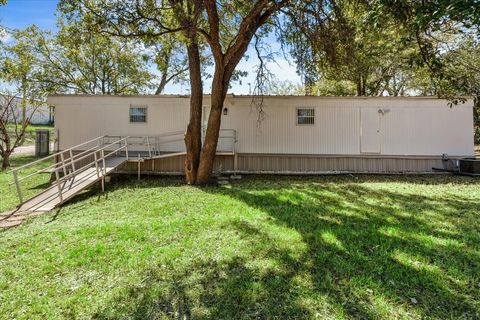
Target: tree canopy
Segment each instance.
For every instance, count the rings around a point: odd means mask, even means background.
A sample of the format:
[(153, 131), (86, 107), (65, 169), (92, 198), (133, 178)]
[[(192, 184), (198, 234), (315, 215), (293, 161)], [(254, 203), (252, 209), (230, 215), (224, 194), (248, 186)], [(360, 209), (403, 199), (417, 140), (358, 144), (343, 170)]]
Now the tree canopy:
[[(268, 84), (273, 79), (264, 62), (272, 57), (263, 41), (275, 33), (284, 50), (297, 63), (297, 71), (302, 77), (305, 94), (340, 95), (395, 95), (434, 94), (455, 100), (456, 95), (478, 95), (478, 61), (467, 57), (478, 50), (480, 17), (480, 8), (475, 0), (459, 1), (436, 0), (432, 1), (382, 0), (259, 0), (251, 1), (211, 0), (60, 0), (59, 7), (61, 18), (58, 35), (50, 37), (33, 29), (28, 34), (41, 64), (43, 83), (51, 90), (110, 94), (143, 92), (149, 89), (161, 94), (169, 81), (189, 81), (191, 98), (190, 105), (190, 119), (186, 132), (187, 159), (184, 165), (189, 183), (206, 183), (211, 174), (218, 140), (223, 104), (231, 83), (246, 74), (236, 69), (249, 47), (254, 49), (260, 61), (253, 92), (260, 97), (253, 102), (261, 111), (262, 95), (269, 90), (301, 92), (287, 83)], [(211, 107), (203, 143), (201, 132), (205, 72), (207, 65), (212, 67)], [(149, 67), (153, 61), (161, 75), (154, 77)]]

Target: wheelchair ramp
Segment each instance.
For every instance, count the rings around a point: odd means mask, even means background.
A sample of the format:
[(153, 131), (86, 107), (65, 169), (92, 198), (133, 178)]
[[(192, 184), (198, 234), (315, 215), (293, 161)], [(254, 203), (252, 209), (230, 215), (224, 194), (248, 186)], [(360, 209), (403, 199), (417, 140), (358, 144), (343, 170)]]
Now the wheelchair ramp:
[[(152, 160), (173, 157), (186, 154), (184, 147), (184, 131), (174, 131), (155, 136), (101, 136), (12, 170), (13, 178), (19, 200), (19, 204), (14, 214), (27, 214), (49, 211), (59, 206), (96, 182), (101, 181), (104, 190), (104, 177), (126, 162), (130, 161), (139, 163), (138, 172), (140, 177), (140, 162), (150, 159)], [(229, 129), (220, 129), (219, 143), (222, 148), (217, 151), (217, 155), (235, 155), (236, 131)], [(40, 192), (35, 195), (24, 196), (23, 191), (27, 191), (23, 181), (32, 178), (37, 178), (41, 174), (49, 174), (50, 180), (45, 188), (42, 184)], [(39, 165), (47, 161), (49, 165)], [(40, 171), (37, 167), (43, 167)]]
[(60, 205), (85, 189), (97, 182), (100, 181), (107, 175), (116, 168), (126, 162), (126, 157), (114, 157), (105, 161), (105, 167), (103, 167), (103, 163), (96, 168), (95, 166), (88, 168), (64, 180), (54, 184), (38, 195), (26, 201), (18, 207), (18, 211), (23, 212), (38, 212), (49, 211)]
[[(19, 199), (19, 204), (15, 212), (23, 213), (48, 211), (60, 205), (96, 182), (101, 181), (103, 190), (104, 184), (104, 177), (128, 160), (128, 137), (112, 139), (106, 136), (102, 136), (83, 143), (12, 170), (15, 185)], [(38, 176), (46, 174), (50, 177), (50, 181), (42, 190), (33, 196), (25, 197), (23, 193), (25, 189), (24, 180), (37, 181), (42, 179)], [(39, 167), (43, 169), (35, 170)]]

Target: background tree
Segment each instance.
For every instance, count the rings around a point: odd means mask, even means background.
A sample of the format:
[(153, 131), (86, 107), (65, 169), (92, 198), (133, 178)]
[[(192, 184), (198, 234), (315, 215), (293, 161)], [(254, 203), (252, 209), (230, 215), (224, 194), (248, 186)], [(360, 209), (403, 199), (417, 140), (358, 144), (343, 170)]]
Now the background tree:
[[(0, 84), (5, 91), (13, 87), (16, 93), (21, 97), (20, 102), (22, 125), (25, 128), (28, 124), (27, 105), (33, 105), (38, 101), (43, 99), (43, 93), (35, 79), (36, 74), (41, 73), (38, 54), (32, 48), (26, 36), (30, 30), (15, 30), (8, 32), (12, 39), (6, 43), (0, 45)], [(24, 141), (22, 136), (21, 144)]]
[[(304, 2), (299, 19), (294, 15), (286, 20), (286, 31), (282, 36), (284, 41), (290, 46), (292, 55), (296, 61), (300, 72), (309, 83), (309, 94), (334, 95), (355, 95), (359, 96), (388, 94), (394, 96), (404, 94), (406, 81), (411, 75), (411, 69), (414, 61), (419, 56), (418, 49), (414, 43), (405, 39), (408, 34), (393, 18), (372, 19), (371, 5), (363, 1), (350, 1), (338, 0), (331, 3), (331, 8), (324, 9), (320, 2), (316, 1)], [(310, 22), (311, 26), (307, 27)]]
[(29, 103), (29, 112), (22, 114), (22, 107), (24, 98), (16, 93), (10, 92), (3, 88), (2, 93), (0, 96), (0, 156), (2, 160), (2, 169), (7, 169), (10, 165), (10, 158), (17, 147), (22, 145), (25, 138), (26, 130), (31, 119), (38, 107), (38, 102)]
[(304, 86), (301, 85), (288, 80), (281, 81), (275, 78), (267, 82), (266, 94), (273, 95), (304, 95), (305, 91)]
[(147, 91), (152, 88), (153, 75), (148, 69), (147, 62), (149, 58), (141, 49), (139, 45), (125, 40), (109, 37), (99, 34), (90, 33), (81, 22), (75, 23), (66, 23), (60, 20), (58, 26), (60, 31), (54, 36), (40, 31), (35, 27), (31, 27), (25, 35), (25, 40), (30, 43), (32, 50), (36, 50), (40, 59), (41, 71), (36, 74), (36, 80), (44, 85), (45, 91), (50, 92), (62, 92), (92, 94), (134, 94)]
[[(25, 131), (31, 118), (34, 114), (37, 106), (44, 100), (44, 92), (33, 79), (38, 70), (38, 57), (27, 42), (23, 41), (25, 33), (21, 31), (15, 31), (11, 33), (12, 39), (6, 43), (0, 44), (0, 155), (2, 159), (2, 168), (8, 167), (10, 162), (10, 157), (15, 148), (23, 144), (25, 136)], [(29, 105), (29, 111), (26, 110)]]
[(184, 52), (182, 43), (176, 39), (175, 34), (166, 34), (161, 41), (152, 43), (150, 47), (152, 51), (153, 59), (160, 74), (160, 80), (154, 94), (158, 95), (164, 92), (166, 85), (171, 82), (176, 83), (184, 82), (188, 81), (188, 58)]

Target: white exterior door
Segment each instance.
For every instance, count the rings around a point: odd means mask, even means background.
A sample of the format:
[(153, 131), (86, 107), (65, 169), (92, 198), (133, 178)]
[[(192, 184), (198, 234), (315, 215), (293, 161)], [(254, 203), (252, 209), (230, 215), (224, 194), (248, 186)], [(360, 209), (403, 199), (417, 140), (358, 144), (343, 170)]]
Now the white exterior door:
[(381, 153), (381, 139), (382, 141), (381, 122), (382, 116), (379, 112), (377, 108), (361, 108), (361, 153), (377, 154)]

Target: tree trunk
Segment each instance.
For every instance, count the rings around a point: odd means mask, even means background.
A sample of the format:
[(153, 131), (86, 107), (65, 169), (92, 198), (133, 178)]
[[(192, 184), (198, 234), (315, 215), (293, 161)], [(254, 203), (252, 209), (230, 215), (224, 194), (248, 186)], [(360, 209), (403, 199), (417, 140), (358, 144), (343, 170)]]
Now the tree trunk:
[(205, 136), (204, 144), (200, 156), (200, 164), (197, 176), (197, 184), (204, 184), (209, 181), (213, 170), (214, 161), (215, 159), (221, 123), (221, 116), (225, 98), (226, 92), (224, 85), (219, 85), (214, 82), (212, 89), (210, 114), (208, 121), (208, 125)]
[[(27, 122), (27, 113), (26, 89), (26, 80), (25, 76), (22, 80), (22, 98), (21, 102), (22, 114), (22, 128), (24, 128), (28, 125)], [(26, 137), (22, 136), (20, 141), (20, 145), (23, 145), (25, 138)]]
[(5, 169), (9, 167), (10, 165), (10, 160), (11, 152), (4, 152), (2, 159), (2, 169)]
[(187, 46), (187, 48), (189, 63), (189, 67), (191, 91), (190, 106), (190, 117), (188, 126), (185, 134), (186, 156), (185, 164), (184, 164), (186, 179), (188, 184), (196, 184), (197, 180), (197, 174), (200, 161), (201, 143), (201, 127), (202, 115), (203, 93), (203, 86), (201, 76), (201, 64), (198, 44), (194, 38)]
[[(233, 73), (234, 67), (227, 68), (221, 61), (221, 59), (217, 58), (216, 67), (212, 84), (211, 103), (210, 114), (208, 120), (208, 124), (205, 136), (204, 143), (200, 156), (200, 163), (197, 176), (197, 184), (206, 184), (210, 180), (213, 170), (214, 160), (215, 160), (221, 122), (221, 116), (231, 76)], [(239, 60), (234, 62), (233, 66), (237, 64)], [(236, 54), (243, 55), (242, 51)]]
[(357, 78), (356, 85), (356, 90), (357, 96), (361, 96), (362, 94), (361, 95), (362, 91), (362, 85), (361, 78), (359, 78), (358, 80)]
[[(203, 3), (207, 12), (209, 28), (208, 42), (212, 51), (215, 62), (215, 71), (212, 84), (211, 105), (209, 118), (203, 146), (201, 150), (195, 184), (204, 184), (208, 182), (212, 174), (218, 141), (221, 122), (221, 116), (225, 98), (229, 85), (231, 77), (236, 67), (247, 50), (248, 46), (256, 32), (279, 7), (273, 6), (266, 0), (258, 1), (243, 20), (239, 27), (238, 34), (235, 39), (227, 49), (222, 51), (222, 45), (220, 39), (220, 26), (219, 17), (217, 9), (218, 4), (213, 0), (204, 0), (196, 3)], [(186, 163), (186, 169), (191, 169), (192, 163)], [(201, 118), (194, 123), (201, 126)], [(192, 98), (194, 93), (192, 84)], [(200, 102), (200, 117), (201, 117), (201, 104)], [(190, 140), (186, 135), (186, 141)], [(201, 77), (199, 71), (197, 76)], [(192, 138), (196, 136), (192, 134)], [(189, 171), (186, 170), (188, 176)]]
[(164, 90), (167, 83), (167, 72), (166, 69), (163, 73), (162, 71), (162, 75), (160, 83), (156, 90), (155, 95), (160, 95)]
[(366, 78), (362, 75), (361, 74), (359, 78), (357, 81), (357, 96), (365, 96), (366, 94)]

